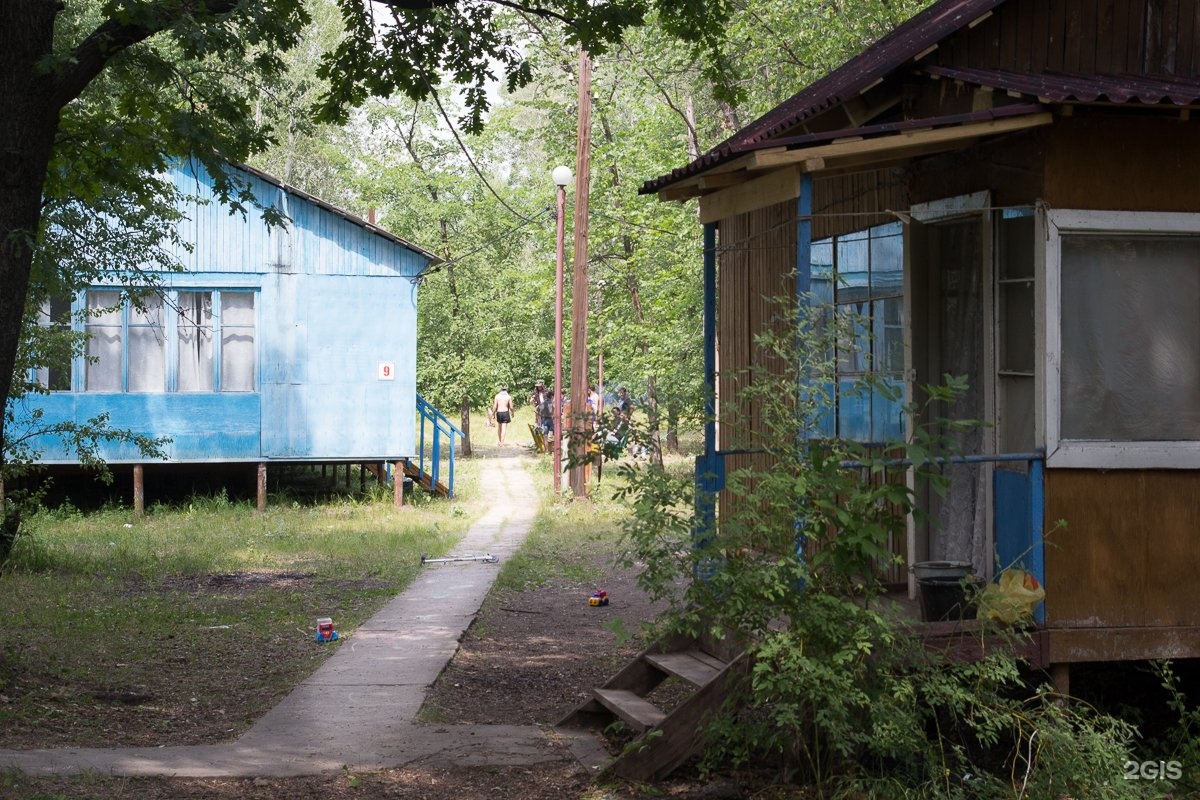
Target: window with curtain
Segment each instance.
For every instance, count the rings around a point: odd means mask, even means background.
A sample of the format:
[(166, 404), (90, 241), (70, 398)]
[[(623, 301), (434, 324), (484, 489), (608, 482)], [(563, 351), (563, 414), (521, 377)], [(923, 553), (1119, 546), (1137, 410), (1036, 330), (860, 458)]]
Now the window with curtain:
[(137, 304), (124, 299), (120, 290), (98, 289), (86, 291), (87, 317), (85, 327), (88, 338), (85, 366), (85, 390), (95, 392), (251, 392), (256, 390), (256, 334), (255, 291), (178, 290), (149, 294)]
[(811, 243), (811, 290), (813, 303), (828, 306), (837, 316), (839, 335), (835, 345), (836, 379), (831, 394), (835, 399), (834, 412), (823, 420), (823, 434), (861, 441), (880, 442), (903, 437), (903, 225), (898, 222)]
[(120, 291), (113, 290), (93, 290), (86, 293), (86, 320), (85, 330), (87, 334), (85, 377), (86, 391), (107, 392), (118, 392), (123, 390), (123, 305)]
[(190, 292), (179, 292), (176, 310), (177, 320), (177, 390), (183, 392), (210, 392), (214, 389), (213, 332), (213, 301), (211, 292)]
[(255, 323), (254, 294), (250, 292), (226, 292), (221, 292), (221, 391), (247, 392), (255, 390)]
[(130, 304), (128, 328), (128, 392), (162, 392), (166, 390), (166, 340), (163, 319), (163, 297), (158, 294), (150, 294)]

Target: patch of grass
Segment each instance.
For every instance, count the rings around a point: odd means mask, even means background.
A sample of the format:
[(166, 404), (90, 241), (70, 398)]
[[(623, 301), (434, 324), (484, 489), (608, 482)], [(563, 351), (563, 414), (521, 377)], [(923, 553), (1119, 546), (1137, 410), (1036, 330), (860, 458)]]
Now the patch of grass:
[(419, 502), (402, 512), (393, 509), (390, 500), (335, 502), (318, 506), (271, 506), (261, 515), (245, 504), (199, 499), (179, 508), (155, 507), (140, 520), (128, 510), (111, 508), (92, 514), (53, 512), (29, 517), (30, 533), (18, 541), (13, 560), (0, 577), (0, 613), (8, 624), (0, 655), (0, 747), (128, 745), (205, 743), (234, 737), (337, 648), (312, 641), (316, 617), (330, 616), (344, 639), (414, 578), (420, 569), (421, 553), (448, 551), (485, 506), (471, 485), (472, 465), (460, 473), (460, 492), (454, 501)]

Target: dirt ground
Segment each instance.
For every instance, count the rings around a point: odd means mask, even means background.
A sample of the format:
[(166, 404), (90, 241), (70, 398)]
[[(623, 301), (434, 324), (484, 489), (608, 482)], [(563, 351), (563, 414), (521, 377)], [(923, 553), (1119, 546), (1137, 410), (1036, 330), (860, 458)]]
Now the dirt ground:
[[(430, 692), (420, 718), (427, 724), (484, 723), (551, 725), (572, 710), (593, 686), (598, 685), (640, 650), (639, 641), (618, 636), (617, 627), (637, 631), (638, 623), (653, 616), (654, 610), (629, 575), (609, 566), (596, 586), (559, 581), (522, 591), (494, 591), (476, 621), (465, 634), (459, 652)], [(421, 798), (425, 800), (462, 800), (510, 798), (529, 800), (630, 800), (649, 796), (716, 799), (744, 796), (732, 781), (703, 782), (686, 770), (669, 783), (651, 788), (614, 784), (593, 784), (566, 752), (560, 762), (531, 767), (445, 769), (415, 765), (379, 772), (284, 779), (199, 779), (78, 777), (29, 779), (14, 773), (0, 773), (0, 798), (94, 798), (98, 800), (224, 798)], [(609, 606), (591, 607), (586, 598), (599, 587), (610, 595)], [(21, 746), (37, 746), (28, 740)]]

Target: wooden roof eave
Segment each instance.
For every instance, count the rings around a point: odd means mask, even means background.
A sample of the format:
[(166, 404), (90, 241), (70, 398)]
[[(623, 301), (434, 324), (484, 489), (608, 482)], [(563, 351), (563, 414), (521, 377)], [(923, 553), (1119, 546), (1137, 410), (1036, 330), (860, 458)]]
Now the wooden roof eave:
[(666, 202), (700, 198), (700, 222), (711, 222), (797, 197), (799, 193), (800, 176), (804, 174), (893, 164), (915, 158), (963, 148), (980, 139), (1021, 131), (1051, 123), (1054, 115), (1047, 111), (947, 127), (914, 129), (872, 138), (850, 138), (799, 148), (766, 148), (747, 153), (679, 184), (660, 190), (658, 197)]

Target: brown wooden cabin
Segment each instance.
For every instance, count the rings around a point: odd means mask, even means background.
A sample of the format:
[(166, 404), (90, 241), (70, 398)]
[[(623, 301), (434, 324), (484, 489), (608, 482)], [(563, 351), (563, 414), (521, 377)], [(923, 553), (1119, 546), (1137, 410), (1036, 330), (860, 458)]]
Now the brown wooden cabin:
[[(776, 314), (767, 298), (787, 292), (852, 306), (870, 320), (872, 359), (845, 358), (847, 371), (874, 369), (913, 392), (947, 372), (967, 376), (971, 389), (955, 412), (990, 424), (959, 444), (976, 462), (955, 466), (948, 497), (927, 501), (941, 525), (910, 527), (908, 541), (896, 544), (907, 560), (968, 559), (986, 576), (1019, 562), (1041, 576), (1048, 596), (1038, 616), (1060, 679), (1071, 662), (1200, 657), (1200, 119), (1200, 0), (942, 0), (693, 162), (641, 188), (671, 202), (697, 198), (706, 238), (708, 373), (717, 415), (700, 469), (711, 475), (746, 463), (751, 455), (734, 455), (756, 413), (739, 401), (754, 354), (753, 337)], [(870, 440), (911, 427), (884, 400), (860, 397), (830, 410), (829, 432)]]

